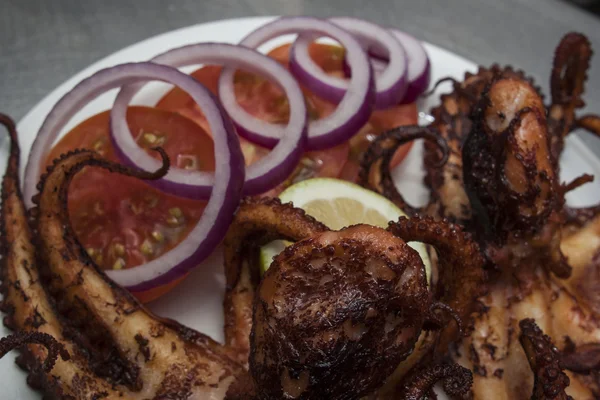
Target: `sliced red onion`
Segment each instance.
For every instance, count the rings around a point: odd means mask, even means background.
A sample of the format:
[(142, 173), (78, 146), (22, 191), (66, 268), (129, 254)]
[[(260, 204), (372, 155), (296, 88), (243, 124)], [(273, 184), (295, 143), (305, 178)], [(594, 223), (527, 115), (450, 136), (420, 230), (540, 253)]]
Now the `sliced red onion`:
[[(383, 49), (388, 61), (385, 66), (375, 77), (375, 85), (376, 93), (375, 108), (380, 109), (388, 108), (399, 103), (405, 95), (407, 87), (407, 58), (403, 47), (396, 37), (387, 30), (373, 23), (358, 18), (342, 17), (335, 17), (328, 20), (332, 22), (353, 34), (360, 43), (367, 48), (373, 45)], [(301, 35), (294, 45), (294, 51), (292, 55), (292, 60), (297, 62), (298, 67), (308, 72), (313, 76), (311, 81), (315, 79), (321, 80), (328, 76), (319, 67), (315, 70), (313, 65), (308, 65), (309, 61), (313, 64), (308, 51), (311, 38), (307, 35)], [(347, 83), (340, 87), (333, 86), (329, 88), (326, 84), (316, 85), (314, 92), (318, 95), (335, 102), (344, 95), (347, 87)]]
[[(372, 58), (370, 60), (373, 71), (375, 78), (376, 79), (381, 76), (382, 73), (386, 70), (388, 66), (388, 62), (374, 57), (370, 57)], [(345, 76), (350, 77), (351, 73), (350, 68), (347, 63), (343, 63), (343, 69)]]
[[(220, 64), (243, 69), (264, 76), (278, 84), (286, 94), (291, 109), (289, 124), (282, 126), (275, 126), (263, 121), (257, 121), (257, 129), (267, 134), (276, 135), (278, 140), (269, 154), (246, 168), (246, 178), (243, 191), (244, 195), (254, 195), (263, 193), (282, 183), (293, 171), (299, 162), (304, 150), (307, 133), (307, 109), (301, 89), (292, 75), (277, 61), (249, 48), (221, 43), (200, 43), (170, 50), (153, 58), (151, 62), (177, 67), (201, 64)], [(146, 170), (154, 170), (161, 164), (138, 145), (130, 133), (126, 119), (127, 106), (143, 84), (125, 86), (117, 96), (111, 114), (114, 128), (110, 134), (120, 159), (127, 163), (135, 165)], [(164, 178), (150, 183), (164, 191), (192, 199), (204, 199), (209, 196), (213, 183), (212, 173), (187, 170), (173, 167)], [(233, 120), (241, 118), (236, 98), (224, 96), (221, 102)]]
[(42, 167), (54, 141), (71, 118), (85, 105), (103, 92), (127, 84), (133, 84), (141, 81), (154, 80), (164, 81), (178, 86), (187, 91), (190, 95), (201, 107), (214, 134), (215, 160), (214, 184), (210, 198), (200, 220), (184, 240), (176, 247), (150, 262), (130, 269), (106, 271), (107, 275), (117, 283), (126, 287), (133, 291), (145, 291), (172, 281), (184, 275), (209, 255), (224, 237), (239, 203), (244, 180), (244, 160), (239, 141), (229, 119), (220, 106), (218, 102), (207, 89), (193, 78), (171, 67), (146, 62), (125, 64), (102, 70), (82, 81), (58, 101), (46, 118), (36, 137), (27, 164), (24, 183), (25, 201), (32, 207), (31, 197), (36, 193), (36, 186)]
[[(350, 33), (330, 22), (321, 19), (309, 17), (283, 17), (265, 25), (252, 32), (241, 41), (240, 45), (256, 49), (265, 42), (282, 35), (304, 33), (330, 37), (340, 42), (345, 48), (348, 61), (353, 71), (357, 71), (349, 81), (329, 76), (327, 82), (345, 86), (345, 94), (340, 97), (337, 109), (328, 117), (309, 123), (308, 133), (307, 150), (318, 150), (332, 147), (352, 137), (369, 120), (374, 100), (374, 85), (373, 76), (367, 55), (358, 42)], [(250, 141), (269, 147), (274, 146), (281, 137), (282, 126), (274, 124), (269, 130), (264, 130), (264, 122), (247, 113), (235, 102), (234, 81), (235, 68), (224, 68), (220, 80), (219, 95), (237, 127), (240, 134)], [(290, 69), (293, 74), (297, 73), (292, 66), (290, 61)]]
[[(408, 87), (405, 95), (401, 102), (405, 104), (414, 102), (422, 93), (426, 91), (429, 85), (431, 76), (430, 63), (426, 50), (420, 41), (407, 33), (394, 29), (388, 30), (397, 38), (404, 48), (406, 52), (408, 60)], [(389, 62), (389, 57), (387, 56), (386, 49), (376, 44), (368, 47), (368, 51), (372, 58), (373, 63)]]

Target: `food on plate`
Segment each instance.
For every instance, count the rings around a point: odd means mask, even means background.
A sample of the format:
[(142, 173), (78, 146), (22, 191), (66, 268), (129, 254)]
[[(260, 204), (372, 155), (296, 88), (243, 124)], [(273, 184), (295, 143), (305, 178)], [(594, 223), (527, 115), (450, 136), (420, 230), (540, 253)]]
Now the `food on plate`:
[[(330, 374), (321, 369), (329, 363), (318, 355), (342, 362), (360, 362), (345, 358), (335, 349), (358, 346), (373, 355), (369, 342), (370, 329), (377, 329), (383, 310), (368, 298), (378, 288), (369, 286), (361, 290), (360, 276), (375, 285), (381, 280), (367, 278), (383, 271), (369, 271), (368, 265), (384, 267), (385, 263), (360, 261), (361, 250), (351, 257), (353, 247), (362, 248), (366, 242), (373, 246), (385, 238), (402, 245), (402, 252), (410, 253), (413, 260), (418, 266), (416, 286), (402, 284), (404, 294), (411, 297), (413, 293), (428, 293), (424, 266), (420, 257), (403, 241), (419, 241), (436, 245), (440, 250), (440, 260), (452, 273), (452, 281), (448, 280), (443, 300), (462, 306), (463, 297), (477, 295), (477, 283), (482, 278), (481, 261), (477, 247), (454, 226), (426, 219), (401, 219), (386, 231), (372, 226), (360, 225), (340, 231), (331, 231), (301, 210), (273, 199), (258, 199), (243, 201), (225, 241), (225, 266), (227, 285), (225, 298), (226, 344), (237, 350), (241, 361), (248, 360), (254, 379), (270, 381), (270, 392), (265, 392), (266, 398), (277, 398), (285, 388), (293, 383), (280, 380), (278, 385), (266, 376), (278, 376), (304, 360), (311, 384), (306, 383), (306, 398), (323, 398), (329, 385)], [(280, 357), (264, 365), (265, 359), (270, 354), (260, 353), (266, 347), (256, 330), (257, 321), (268, 316), (273, 325), (264, 335), (278, 335), (275, 325), (287, 331), (278, 333), (284, 342), (273, 343), (270, 352), (279, 348), (283, 352), (287, 343), (293, 347), (297, 347), (292, 340), (297, 334), (300, 341), (303, 333), (317, 335), (306, 343), (307, 349), (316, 358), (303, 358), (304, 352), (291, 359)], [(439, 307), (436, 299), (424, 300), (421, 305), (431, 309), (433, 317), (428, 326), (438, 332), (430, 335), (432, 346), (445, 345), (446, 340), (452, 341), (458, 333), (457, 324), (448, 322), (454, 318), (460, 319), (462, 311), (446, 313), (444, 305)], [(275, 239), (294, 240), (296, 244), (283, 251), (261, 280), (258, 266), (251, 262), (252, 251)], [(357, 328), (357, 344), (342, 345), (345, 335), (329, 348), (326, 342), (318, 342), (318, 338), (335, 338), (339, 329), (349, 329), (364, 318), (364, 332)], [(379, 385), (398, 364), (386, 362), (381, 372), (363, 383), (366, 387), (356, 387), (352, 390), (365, 392)], [(257, 317), (257, 308), (263, 292), (265, 296), (276, 296), (282, 304)], [(343, 292), (338, 296), (325, 296), (328, 291), (336, 292), (347, 288), (358, 315), (342, 304), (335, 305), (344, 298)], [(331, 398), (345, 398), (350, 381), (330, 389)], [(311, 306), (325, 311), (332, 307), (332, 314), (316, 318), (309, 317)], [(290, 271), (290, 265), (305, 265), (308, 270), (301, 273)], [(410, 340), (415, 344), (421, 329), (414, 326)], [(338, 245), (336, 240), (351, 232), (353, 239)], [(358, 270), (355, 278), (343, 272), (364, 266), (368, 271)], [(408, 354), (389, 354), (398, 362)], [(394, 250), (394, 245), (379, 247), (384, 252)], [(296, 256), (308, 257), (307, 262), (298, 262)], [(368, 250), (372, 257), (381, 256), (374, 250)], [(341, 373), (348, 364), (340, 364), (338, 369)], [(257, 370), (253, 370), (253, 362), (261, 363)], [(295, 311), (285, 311), (287, 302)], [(324, 268), (335, 269), (323, 276)], [(389, 319), (387, 325), (391, 329), (396, 329)], [(394, 379), (401, 380), (402, 374), (397, 374)], [(369, 304), (375, 309), (368, 314)], [(419, 359), (412, 358), (411, 363), (418, 363)], [(308, 363), (309, 359), (315, 364), (311, 367)], [(349, 254), (341, 250), (346, 246)], [(285, 290), (279, 296), (277, 290)], [(290, 376), (299, 379), (296, 373)], [(390, 298), (381, 305), (391, 302)]]
[[(153, 260), (177, 246), (199, 221), (206, 202), (174, 196), (162, 192), (163, 184), (154, 189), (144, 182), (127, 177), (119, 177), (114, 181), (105, 178), (110, 174), (102, 170), (88, 169), (76, 177), (70, 189), (70, 214), (78, 239), (84, 243), (96, 262), (105, 268), (118, 270), (142, 265)], [(214, 156), (208, 121), (194, 100), (180, 88), (176, 88), (159, 101), (156, 107), (130, 107), (127, 112), (128, 129), (120, 129), (125, 135), (129, 134), (138, 148), (148, 151), (153, 146), (163, 146), (173, 161), (173, 167), (186, 171), (212, 171), (214, 167)], [(395, 126), (416, 123), (416, 105), (410, 104), (373, 112), (370, 121), (353, 139), (327, 150), (305, 153), (298, 165), (282, 172), (286, 180), (263, 195), (274, 195), (287, 185), (316, 175), (337, 177), (342, 173), (351, 181), (358, 168), (357, 159), (375, 134)], [(238, 100), (252, 114), (266, 121), (288, 123), (290, 110), (286, 94), (275, 84), (253, 73), (240, 71), (236, 75), (236, 95)], [(107, 111), (80, 124), (55, 145), (47, 156), (47, 164), (64, 152), (82, 147), (96, 150), (109, 159), (116, 161), (122, 153), (109, 134), (118, 130), (110, 125)], [(341, 47), (315, 43), (310, 54), (331, 74), (342, 73)], [(183, 275), (143, 290), (135, 290), (134, 294), (144, 302), (154, 300), (170, 290), (183, 279)], [(221, 68), (207, 65), (192, 75), (216, 95)], [(315, 118), (326, 117), (337, 107), (304, 90), (311, 115)], [(249, 165), (265, 159), (268, 150), (241, 139), (242, 151)], [(283, 45), (272, 51), (270, 56), (286, 66), (291, 45)], [(410, 145), (398, 150), (394, 166), (401, 161), (410, 149)], [(195, 126), (187, 119), (156, 109), (174, 110), (192, 119), (199, 126)], [(196, 47), (196, 51), (212, 57), (211, 49)], [(137, 88), (125, 89), (125, 98)], [(275, 109), (265, 108), (272, 104), (279, 104)]]
[[(128, 122), (126, 114), (133, 118), (142, 111), (127, 111), (127, 105), (144, 84), (131, 82), (152, 78), (177, 84), (190, 92), (183, 97), (175, 91), (165, 97), (157, 106), (174, 110), (186, 115), (185, 111), (171, 105), (192, 102), (201, 118), (192, 119), (218, 142), (234, 134), (229, 116), (234, 122), (237, 110), (221, 95), (226, 84), (215, 85), (223, 80), (217, 72), (200, 81), (222, 97), (223, 106), (209, 93), (186, 76), (167, 67), (140, 63), (120, 66), (98, 72), (78, 85), (60, 100), (46, 119), (36, 138), (26, 170), (25, 198), (27, 203), (36, 190), (32, 183), (41, 172), (46, 160), (78, 145), (89, 145), (79, 133), (96, 126), (103, 117), (97, 116), (82, 124), (59, 143), (50, 155), (48, 149), (66, 123), (86, 100), (122, 83), (127, 83), (121, 90), (110, 113), (110, 122), (102, 128), (110, 135), (110, 143), (104, 138), (92, 144), (97, 150), (106, 151), (129, 165), (151, 170), (161, 166), (149, 148), (161, 144), (175, 159), (167, 175), (148, 184), (167, 193), (191, 200), (181, 200), (192, 212), (178, 206), (169, 207), (167, 219), (178, 231), (167, 239), (170, 243), (164, 246), (165, 233), (162, 226), (148, 227), (141, 210), (154, 208), (115, 202), (105, 211), (100, 200), (108, 195), (114, 200), (118, 193), (109, 190), (101, 191), (107, 182), (100, 184), (89, 176), (105, 176), (106, 172), (88, 171), (74, 183), (71, 200), (77, 207), (92, 202), (95, 209), (82, 211), (75, 219), (82, 215), (88, 217), (122, 206), (119, 218), (130, 209), (138, 214), (139, 223), (136, 232), (124, 226), (130, 245), (104, 227), (115, 219), (101, 218), (91, 222), (74, 221), (79, 237), (100, 263), (104, 263), (109, 275), (146, 302), (154, 299), (171, 289), (184, 278), (189, 270), (199, 264), (222, 237), (231, 217), (230, 206), (236, 205), (240, 198), (239, 187), (243, 166), (239, 158), (238, 142), (247, 162), (242, 193), (273, 195), (289, 184), (305, 179), (316, 173), (323, 176), (338, 176), (343, 172), (346, 179), (353, 179), (357, 169), (357, 156), (373, 136), (386, 128), (417, 121), (415, 104), (393, 107), (372, 113), (371, 122), (360, 130), (355, 126), (353, 142), (344, 141), (325, 151), (303, 153), (309, 119), (306, 114), (307, 104), (318, 116), (309, 120), (323, 122), (337, 111), (338, 105), (324, 101), (306, 91), (304, 97), (297, 81), (284, 67), (288, 59), (289, 45), (275, 49), (276, 60), (244, 47), (224, 44), (206, 43), (174, 49), (153, 58), (153, 62), (177, 66), (201, 62), (216, 62), (249, 69), (236, 75), (242, 75), (241, 84), (235, 84), (237, 100), (252, 107), (263, 102), (280, 104), (275, 113), (249, 110), (262, 127), (269, 126), (282, 134), (282, 138), (270, 152), (247, 141), (232, 141), (216, 146), (214, 154), (207, 156), (211, 148), (203, 131), (181, 118), (146, 107), (144, 112), (149, 115), (145, 125), (155, 124), (153, 132), (145, 132), (140, 136), (138, 127)], [(228, 192), (217, 190), (213, 202), (203, 203), (213, 193), (211, 168), (197, 168), (199, 156), (209, 165), (214, 165), (219, 155), (225, 159), (230, 155), (228, 173), (236, 179), (218, 179)], [(333, 75), (342, 70), (341, 47), (315, 44), (315, 58)], [(138, 197), (149, 191), (144, 182), (121, 187)], [(201, 155), (178, 154), (179, 146), (192, 146), (186, 152), (203, 150)], [(411, 146), (398, 150), (396, 162), (400, 162)], [(182, 131), (188, 127), (187, 135), (194, 136), (187, 144)], [(205, 237), (203, 242), (189, 236), (194, 233)], [(293, 21), (315, 22), (310, 18), (297, 18)], [(276, 114), (280, 120), (274, 121), (268, 116)], [(144, 202), (154, 203), (152, 194)], [(178, 133), (168, 134), (169, 129), (178, 129)], [(172, 202), (177, 197), (162, 195)], [(330, 28), (340, 30), (330, 23), (324, 23)], [(122, 193), (123, 200), (127, 201), (128, 193)], [(81, 201), (78, 196), (81, 192), (86, 198)], [(260, 85), (266, 90), (255, 90)], [(225, 108), (229, 108), (232, 114), (227, 114)], [(126, 181), (131, 178), (117, 178)]]
[[(19, 332), (4, 342), (2, 353), (25, 342), (30, 343), (23, 351), (22, 364), (31, 374), (30, 380), (47, 394), (67, 398), (218, 398), (278, 398), (284, 393), (295, 397), (320, 398), (327, 392), (334, 398), (366, 394), (381, 384), (397, 363), (408, 355), (426, 324), (441, 336), (457, 334), (445, 321), (447, 317), (427, 288), (424, 266), (418, 253), (406, 245), (403, 239), (439, 243), (435, 231), (449, 232), (443, 235), (440, 259), (456, 270), (458, 259), (468, 260), (454, 274), (459, 277), (469, 270), (481, 271), (478, 252), (456, 226), (432, 221), (401, 219), (388, 230), (365, 225), (332, 232), (302, 211), (273, 199), (248, 199), (242, 203), (226, 240), (226, 273), (234, 287), (251, 278), (248, 265), (239, 258), (261, 231), (276, 238), (299, 239), (297, 243), (280, 255), (258, 287), (258, 294), (250, 301), (236, 298), (224, 312), (235, 316), (236, 336), (251, 326), (250, 347), (234, 338), (224, 346), (197, 332), (171, 321), (154, 316), (123, 288), (113, 283), (95, 264), (75, 237), (68, 220), (67, 198), (68, 187), (74, 176), (84, 168), (100, 168), (144, 179), (159, 179), (167, 173), (169, 160), (165, 152), (160, 150), (163, 166), (153, 173), (124, 167), (107, 160), (94, 151), (80, 150), (61, 155), (41, 178), (29, 222), (19, 187), (19, 150), (12, 121), (2, 118), (11, 135), (11, 153), (8, 170), (3, 181), (2, 228), (4, 311), (8, 313), (6, 324)], [(284, 336), (304, 332), (302, 324), (315, 334), (303, 363), (293, 351), (277, 358), (277, 347), (291, 344)], [(288, 293), (299, 298), (294, 313), (278, 313), (276, 307), (261, 311), (252, 303), (284, 300)], [(354, 366), (362, 367), (363, 380), (340, 379), (338, 386), (329, 386), (333, 378), (325, 364), (339, 366), (339, 376), (356, 373)], [(336, 297), (323, 296), (318, 285), (332, 286), (342, 295), (349, 289), (348, 304), (339, 303)], [(334, 307), (328, 315), (315, 319), (312, 299)], [(63, 351), (52, 367), (42, 368), (50, 354), (40, 342)], [(290, 282), (284, 277), (300, 263), (309, 269)], [(56, 343), (41, 340), (30, 332), (52, 335)], [(268, 326), (263, 318), (281, 319), (279, 326)], [(303, 379), (297, 365), (311, 366)], [(249, 359), (249, 373), (238, 360)], [(330, 347), (327, 337), (336, 338), (336, 345)], [(267, 378), (275, 373), (279, 384)], [(250, 382), (250, 392), (240, 390)], [(356, 351), (344, 352), (354, 346)]]
[[(431, 190), (431, 202), (423, 210), (431, 215), (458, 223), (477, 238), (487, 263), (487, 293), (479, 299), (471, 334), (451, 353), (455, 360), (474, 371), (473, 395), (475, 399), (504, 398), (520, 398), (535, 385), (536, 397), (543, 391), (540, 381), (547, 378), (554, 382), (551, 396), (571, 396), (578, 399), (591, 399), (600, 395), (597, 364), (583, 359), (594, 360), (600, 337), (598, 318), (597, 272), (600, 247), (598, 206), (575, 208), (566, 205), (565, 194), (592, 179), (588, 174), (567, 183), (559, 183), (559, 159), (567, 135), (581, 126), (598, 135), (597, 116), (588, 115), (579, 120), (576, 111), (583, 106), (582, 96), (591, 53), (590, 43), (582, 34), (568, 33), (557, 46), (552, 73), (550, 105), (545, 106), (539, 90), (523, 72), (507, 67), (480, 68), (476, 74), (467, 73), (463, 82), (453, 81), (453, 92), (442, 96), (442, 104), (431, 111), (436, 120), (426, 131), (436, 131), (447, 141), (450, 151), (448, 162), (440, 167), (437, 163), (439, 150), (435, 142), (426, 142), (425, 165), (427, 172), (426, 183)], [(407, 208), (401, 195), (390, 185), (384, 155), (393, 150), (384, 134), (374, 142), (368, 153), (381, 157), (365, 157), (362, 174), (365, 186), (389, 195), (401, 207)], [(561, 353), (555, 357), (575, 357), (579, 362), (564, 364), (569, 381), (557, 372), (557, 364), (550, 359), (546, 362), (535, 361), (527, 343), (524, 354), (518, 342), (519, 332), (534, 332), (518, 321), (531, 318), (549, 336)], [(399, 128), (393, 135), (407, 140), (414, 136), (415, 128)], [(526, 367), (526, 354), (533, 371)]]
[[(305, 152), (294, 172), (276, 190), (268, 192), (272, 196), (291, 184), (314, 177), (341, 177), (352, 182), (356, 179), (361, 155), (367, 149), (370, 142), (381, 133), (398, 126), (411, 125), (418, 123), (416, 104), (410, 103), (372, 111), (369, 121), (350, 140), (325, 150)], [(237, 100), (243, 109), (257, 118), (273, 123), (286, 123), (289, 118), (289, 105), (283, 92), (274, 84), (258, 75), (245, 71), (237, 71), (234, 80), (234, 87)], [(155, 107), (180, 113), (193, 120), (210, 133), (205, 117), (200, 108), (186, 92), (179, 88), (174, 88), (157, 103)], [(343, 69), (343, 58), (344, 50), (339, 46), (321, 43), (312, 43), (309, 49), (311, 59), (330, 76), (341, 76)], [(335, 110), (336, 104), (320, 98), (308, 89), (303, 88), (310, 119), (320, 119), (328, 116)], [(220, 66), (204, 66), (190, 74), (217, 95), (218, 91), (218, 84), (222, 69)], [(269, 150), (240, 138), (247, 165), (253, 163), (263, 158)], [(288, 68), (291, 44), (283, 44), (270, 51), (267, 55)], [(411, 147), (410, 143), (397, 150), (390, 167), (394, 168), (404, 159)]]
[[(566, 184), (559, 183), (559, 158), (567, 135), (578, 126), (600, 135), (597, 115), (577, 116), (592, 48), (583, 34), (567, 34), (557, 48), (551, 80), (551, 106), (545, 106), (538, 88), (522, 72), (496, 66), (465, 75), (432, 111), (434, 122), (428, 127), (416, 126), (415, 105), (396, 105), (421, 93), (428, 82), (429, 64), (420, 44), (405, 35), (361, 20), (341, 18), (286, 17), (264, 25), (236, 44), (203, 43), (169, 50), (146, 62), (123, 64), (97, 72), (67, 93), (47, 116), (33, 144), (21, 196), (19, 173), (19, 147), (14, 122), (0, 114), (12, 142), (3, 186), (0, 220), (2, 303), (6, 326), (16, 332), (0, 341), (0, 356), (19, 347), (18, 363), (29, 372), (29, 383), (51, 397), (86, 399), (419, 399), (436, 396), (432, 388), (438, 380), (450, 396), (475, 398), (591, 399), (600, 395), (597, 272), (600, 246), (598, 206), (575, 209), (566, 205), (565, 194), (592, 179), (586, 174)], [(223, 242), (225, 344), (174, 321), (153, 315), (132, 293), (147, 299), (172, 287)], [(425, 139), (424, 168), (432, 199), (424, 208), (408, 204), (395, 186), (389, 168), (414, 139)], [(80, 124), (53, 149), (49, 149), (71, 117), (93, 98), (110, 88), (121, 88), (112, 109)], [(128, 107), (147, 79), (165, 81), (179, 86), (154, 107)], [(277, 48), (269, 58), (255, 50), (266, 41), (287, 33), (300, 34), (293, 44)], [(307, 160), (325, 160), (325, 150), (334, 152), (329, 165), (298, 167)], [(178, 66), (210, 63), (190, 76), (177, 70)], [(345, 48), (312, 42), (322, 35), (332, 37)], [(142, 218), (135, 232), (126, 217), (131, 211)], [(309, 177), (330, 175), (358, 181), (367, 189), (337, 179)], [(270, 247), (276, 239), (289, 242), (276, 252)], [(171, 220), (181, 229), (164, 231)]]

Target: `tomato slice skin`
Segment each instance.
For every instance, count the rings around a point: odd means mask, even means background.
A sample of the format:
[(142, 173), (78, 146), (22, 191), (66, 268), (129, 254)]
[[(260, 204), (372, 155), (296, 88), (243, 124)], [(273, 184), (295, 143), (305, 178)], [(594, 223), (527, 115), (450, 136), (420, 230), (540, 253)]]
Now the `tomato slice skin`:
[[(79, 241), (84, 245), (92, 259), (101, 269), (127, 268), (146, 263), (178, 245), (187, 235), (200, 218), (207, 203), (177, 197), (166, 194), (138, 179), (111, 173), (103, 169), (88, 167), (75, 176), (69, 187), (68, 207), (71, 223)], [(209, 171), (214, 170), (213, 139), (198, 125), (180, 114), (148, 107), (136, 107), (128, 108), (127, 119), (131, 132), (141, 146), (147, 148), (158, 146), (163, 147), (175, 165), (184, 168)], [(47, 159), (47, 165), (62, 154), (77, 148), (93, 149), (109, 160), (118, 162), (109, 134), (110, 111), (105, 111), (82, 122), (61, 139), (52, 149)], [(175, 287), (178, 282), (173, 282), (148, 292), (134, 293), (143, 302), (151, 301)]]
[[(304, 158), (293, 175), (283, 184), (264, 194), (274, 196), (291, 184), (299, 180), (314, 177), (338, 177), (351, 181), (357, 180), (360, 157), (374, 136), (397, 126), (417, 124), (417, 109), (415, 104), (394, 106), (388, 109), (373, 112), (369, 121), (354, 138), (331, 149), (305, 153)], [(258, 76), (238, 70), (235, 77), (235, 90), (238, 101), (245, 110), (258, 118), (274, 123), (286, 123), (289, 117), (289, 107), (282, 91), (276, 86)], [(188, 94), (178, 88), (174, 88), (157, 103), (158, 108), (178, 112), (193, 120), (209, 132), (209, 127), (201, 111)], [(343, 62), (344, 50), (338, 46), (317, 43), (313, 43), (309, 49), (311, 57), (325, 72), (340, 77), (344, 76)], [(315, 119), (327, 117), (335, 110), (336, 105), (317, 96), (303, 87), (310, 117)], [(217, 96), (218, 82), (222, 67), (209, 65), (196, 70), (191, 75), (203, 84)], [(241, 138), (242, 146), (248, 165), (267, 155), (267, 150), (255, 145)], [(268, 55), (287, 67), (289, 58), (290, 44), (285, 44), (270, 51)], [(391, 163), (392, 168), (399, 164), (408, 153), (411, 147), (410, 143), (399, 148)]]

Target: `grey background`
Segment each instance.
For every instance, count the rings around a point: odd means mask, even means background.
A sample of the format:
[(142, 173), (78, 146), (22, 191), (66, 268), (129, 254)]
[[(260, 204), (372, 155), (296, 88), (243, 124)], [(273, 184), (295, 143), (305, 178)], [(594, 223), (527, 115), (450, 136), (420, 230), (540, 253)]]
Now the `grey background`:
[[(213, 20), (237, 17), (263, 15), (302, 14), (319, 16), (350, 15), (397, 27), (484, 65), (498, 62), (523, 68), (547, 90), (553, 49), (563, 34), (573, 29), (587, 34), (596, 49), (600, 49), (600, 19), (560, 0), (303, 0), (141, 0), (133, 1), (101, 0), (0, 0), (0, 111), (10, 114), (18, 120), (43, 97), (69, 77), (91, 63), (124, 47), (151, 36), (178, 28)], [(589, 76), (586, 99), (589, 112), (600, 112), (600, 60), (594, 60)], [(587, 142), (600, 154), (600, 141), (584, 136)]]

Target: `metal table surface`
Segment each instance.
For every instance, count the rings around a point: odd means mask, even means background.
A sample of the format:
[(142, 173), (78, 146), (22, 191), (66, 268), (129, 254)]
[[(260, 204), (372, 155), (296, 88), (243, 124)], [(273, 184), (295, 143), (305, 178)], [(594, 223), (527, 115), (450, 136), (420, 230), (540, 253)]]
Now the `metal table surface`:
[[(219, 19), (261, 15), (309, 15), (322, 16), (345, 15), (357, 16), (380, 23), (394, 25), (422, 39), (443, 47), (483, 65), (495, 62), (508, 63), (525, 70), (547, 89), (553, 50), (562, 35), (573, 29), (587, 34), (595, 47), (600, 50), (600, 19), (560, 0), (433, 0), (429, 1), (407, 0), (230, 0), (142, 0), (134, 1), (112, 0), (0, 0), (0, 110), (19, 119), (42, 98), (69, 77), (91, 63), (124, 47), (151, 36), (181, 27)], [(588, 111), (600, 112), (600, 60), (594, 60), (585, 96)], [(600, 141), (583, 137), (599, 155)]]

